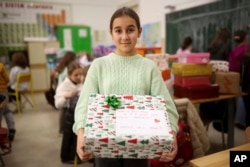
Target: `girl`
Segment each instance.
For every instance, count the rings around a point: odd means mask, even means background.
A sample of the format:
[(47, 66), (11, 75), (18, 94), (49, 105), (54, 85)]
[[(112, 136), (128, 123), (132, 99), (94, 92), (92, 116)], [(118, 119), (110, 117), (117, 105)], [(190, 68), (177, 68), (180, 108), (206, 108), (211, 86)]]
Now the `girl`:
[[(77, 135), (77, 153), (82, 160), (89, 160), (93, 155), (89, 152), (84, 152), (84, 127), (86, 120), (87, 105), (89, 96), (90, 93), (111, 94), (122, 94), (145, 95), (162, 95), (168, 103), (167, 107), (169, 114), (172, 129), (176, 136), (177, 130), (178, 113), (163, 80), (159, 70), (154, 62), (141, 56), (141, 55), (136, 54), (135, 46), (137, 42), (137, 38), (139, 38), (142, 30), (140, 24), (139, 16), (131, 9), (126, 7), (122, 7), (115, 12), (111, 18), (110, 25), (110, 33), (116, 46), (115, 52), (101, 58), (95, 59), (91, 65), (84, 83), (83, 89), (78, 100), (75, 111), (75, 122), (73, 128), (74, 131)], [(148, 167), (147, 159), (122, 159), (96, 158), (94, 163), (96, 167), (107, 167), (111, 166), (122, 167)], [(175, 138), (172, 152), (161, 156), (161, 160), (167, 162), (173, 160), (177, 152), (177, 148), (176, 137)]]
[(191, 37), (187, 37), (185, 38), (184, 38), (181, 48), (178, 49), (176, 53), (177, 55), (186, 54), (190, 54), (192, 49), (192, 38)]
[(76, 60), (76, 54), (74, 52), (70, 51), (66, 51), (66, 52), (63, 57), (59, 60), (58, 64), (55, 69), (56, 74), (57, 72), (58, 77), (58, 81), (57, 86), (61, 83), (63, 82), (67, 75), (67, 67), (68, 65)]
[[(15, 92), (16, 81), (17, 77), (20, 73), (23, 73), (30, 72), (27, 61), (25, 55), (21, 52), (15, 52), (12, 57), (12, 61), (13, 67), (11, 68), (9, 78), (10, 76), (10, 83), (9, 81), (8, 91), (11, 92)], [(25, 90), (27, 90), (29, 86), (29, 83), (21, 83), (19, 89), (20, 91)], [(10, 96), (9, 99), (10, 103), (11, 102), (14, 100), (17, 100), (15, 99), (16, 97), (14, 96)]]
[(69, 64), (67, 68), (68, 74), (64, 81), (57, 87), (55, 97), (55, 104), (56, 108), (60, 109), (59, 129), (59, 132), (62, 133), (63, 131), (63, 127), (65, 114), (67, 109), (69, 106), (69, 99), (75, 96), (81, 91), (82, 85), (82, 69), (77, 63), (73, 62)]

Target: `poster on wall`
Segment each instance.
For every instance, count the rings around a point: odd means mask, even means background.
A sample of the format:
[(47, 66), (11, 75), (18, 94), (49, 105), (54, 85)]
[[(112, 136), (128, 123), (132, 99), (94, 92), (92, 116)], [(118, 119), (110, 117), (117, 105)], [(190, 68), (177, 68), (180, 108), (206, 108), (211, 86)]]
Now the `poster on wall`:
[(24, 45), (23, 41), (25, 37), (28, 37), (36, 39), (46, 37), (55, 37), (55, 24), (62, 24), (71, 23), (71, 5), (69, 4), (52, 3), (34, 2), (7, 1), (1, 1), (0, 4), (0, 47), (16, 46), (20, 46)]
[(143, 25), (142, 30), (142, 45), (146, 47), (157, 47), (161, 46), (160, 26), (160, 22), (154, 22), (156, 23), (152, 23)]

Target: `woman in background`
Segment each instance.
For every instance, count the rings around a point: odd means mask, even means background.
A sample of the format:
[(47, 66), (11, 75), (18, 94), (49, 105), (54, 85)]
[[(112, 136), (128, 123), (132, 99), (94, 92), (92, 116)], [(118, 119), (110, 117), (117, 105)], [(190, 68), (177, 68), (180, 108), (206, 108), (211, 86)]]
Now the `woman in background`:
[[(250, 45), (247, 43), (246, 32), (241, 30), (239, 30), (234, 33), (233, 39), (236, 44), (236, 46), (232, 51), (229, 56), (229, 71), (240, 72), (241, 72), (241, 65), (243, 57), (246, 56), (248, 48), (249, 49), (250, 49)], [(243, 99), (244, 99), (243, 97), (239, 97), (239, 99), (237, 107), (238, 107), (236, 117), (236, 126), (241, 129), (245, 129), (246, 123), (246, 115), (245, 105), (248, 105), (249, 102), (245, 102), (247, 103), (244, 105)]]
[(210, 44), (207, 50), (210, 54), (210, 60), (221, 60), (228, 61), (229, 54), (231, 49), (230, 48), (229, 41), (230, 37), (230, 33), (227, 28), (223, 28), (218, 31), (217, 32), (215, 37), (211, 43)]
[(246, 52), (250, 47), (250, 46), (248, 43), (247, 45), (246, 33), (245, 31), (239, 30), (234, 33), (233, 39), (236, 44), (236, 46), (231, 52), (229, 56), (229, 71), (240, 72), (240, 67), (241, 61), (243, 57), (246, 53)]
[(176, 53), (178, 55), (186, 54), (190, 54), (192, 49), (192, 42), (193, 42), (192, 38), (188, 36), (189, 37), (184, 38), (181, 48), (178, 49)]

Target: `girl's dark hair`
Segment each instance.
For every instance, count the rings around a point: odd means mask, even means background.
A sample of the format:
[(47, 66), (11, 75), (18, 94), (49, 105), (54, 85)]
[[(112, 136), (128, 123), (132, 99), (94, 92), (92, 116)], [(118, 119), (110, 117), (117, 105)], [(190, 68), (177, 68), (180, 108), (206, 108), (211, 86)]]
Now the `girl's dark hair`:
[(113, 14), (110, 21), (110, 32), (112, 32), (113, 24), (114, 20), (119, 17), (124, 16), (128, 16), (134, 19), (136, 23), (137, 28), (139, 29), (141, 28), (139, 16), (137, 14), (133, 9), (127, 7), (124, 7), (117, 9)]
[(76, 62), (72, 62), (67, 66), (68, 74), (69, 75), (70, 75), (74, 72), (73, 71), (80, 68), (81, 70), (81, 66)]
[(183, 49), (181, 50), (184, 50), (190, 46), (191, 44), (192, 46), (192, 38), (188, 36), (189, 37), (184, 38), (181, 48)]
[(27, 67), (28, 67), (27, 59), (26, 58), (23, 52), (17, 52), (13, 54), (12, 59), (13, 66), (18, 66), (22, 68), (23, 69)]
[(74, 52), (68, 51), (67, 51), (63, 57), (64, 58), (61, 58), (59, 62), (57, 68), (56, 66), (55, 71), (59, 73), (63, 72), (63, 71), (65, 68), (66, 67), (72, 62), (75, 61), (76, 57), (76, 54)]
[(233, 36), (234, 41), (238, 44), (242, 43), (245, 39), (246, 37), (246, 32), (241, 30), (236, 31), (234, 34), (234, 38)]
[(217, 32), (215, 37), (209, 46), (209, 48), (213, 48), (221, 44), (223, 44), (227, 43), (230, 37), (230, 33), (228, 29), (227, 28), (223, 28), (218, 31)]

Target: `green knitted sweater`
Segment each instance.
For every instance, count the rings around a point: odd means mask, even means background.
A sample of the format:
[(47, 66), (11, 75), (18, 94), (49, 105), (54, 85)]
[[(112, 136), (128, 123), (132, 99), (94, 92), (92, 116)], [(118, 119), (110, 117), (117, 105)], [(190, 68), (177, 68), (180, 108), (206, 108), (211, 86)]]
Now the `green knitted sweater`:
[(112, 53), (108, 55), (100, 58), (95, 59), (90, 68), (88, 72), (78, 101), (75, 110), (75, 122), (72, 130), (76, 133), (79, 128), (84, 128), (86, 120), (87, 107), (88, 103), (88, 98), (90, 93), (107, 94), (115, 94), (150, 95), (159, 95), (165, 98), (170, 121), (173, 131), (177, 132), (178, 113), (171, 97), (165, 85), (160, 72), (156, 65), (153, 61), (143, 57), (139, 55), (129, 56), (122, 56)]

